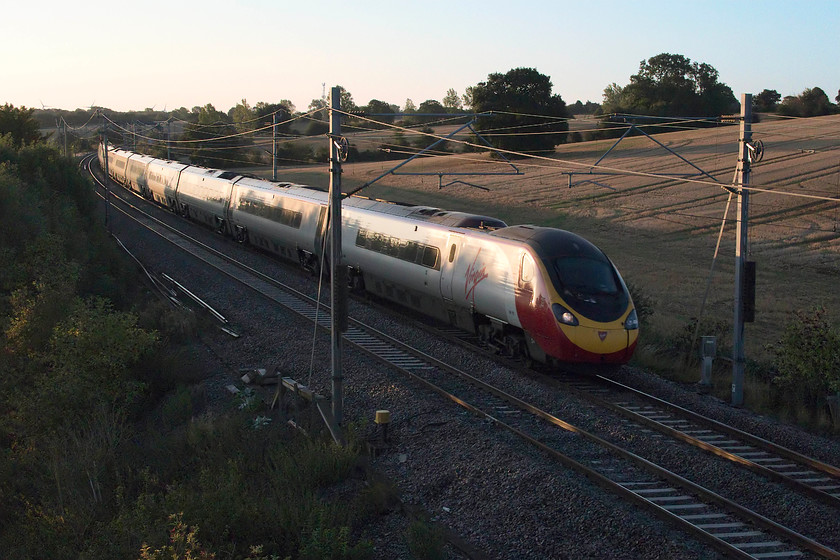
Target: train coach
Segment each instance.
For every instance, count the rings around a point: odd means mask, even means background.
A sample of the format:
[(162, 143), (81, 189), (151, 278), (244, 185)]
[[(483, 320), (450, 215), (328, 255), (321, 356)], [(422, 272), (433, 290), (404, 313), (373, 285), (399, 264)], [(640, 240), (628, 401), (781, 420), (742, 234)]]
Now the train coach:
[[(616, 267), (598, 247), (572, 232), (529, 225), (510, 226), (495, 218), (422, 206), (413, 206), (353, 196), (342, 201), (342, 259), (348, 267), (348, 281), (356, 290), (363, 290), (477, 334), (487, 344), (508, 355), (544, 363), (623, 364), (630, 360), (638, 340), (638, 318), (629, 292)], [(317, 272), (320, 266), (327, 229), (328, 194), (321, 190), (290, 183), (277, 183), (223, 171), (151, 158), (130, 151), (108, 148), (109, 174), (122, 185), (209, 227)], [(102, 164), (105, 152), (100, 145), (99, 158)]]

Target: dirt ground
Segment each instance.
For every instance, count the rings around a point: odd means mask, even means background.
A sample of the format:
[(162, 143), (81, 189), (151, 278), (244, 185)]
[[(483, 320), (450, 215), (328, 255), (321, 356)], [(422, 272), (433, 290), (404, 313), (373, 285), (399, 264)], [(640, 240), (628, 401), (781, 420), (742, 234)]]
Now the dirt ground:
[[(511, 165), (482, 154), (463, 153), (418, 159), (389, 174), (397, 162), (344, 163), (342, 189), (346, 191), (387, 174), (360, 193), (367, 196), (498, 216), (511, 224), (531, 223), (573, 230), (599, 245), (614, 261), (624, 277), (655, 301), (654, 328), (663, 335), (680, 329), (701, 310), (721, 225), (730, 195), (722, 186), (732, 184), (737, 157), (739, 132), (737, 124), (700, 130), (680, 130), (655, 136), (576, 143), (558, 146), (548, 157), (515, 159)], [(755, 191), (751, 193), (749, 218), (750, 260), (757, 261), (756, 322), (746, 326), (747, 357), (765, 358), (764, 346), (776, 340), (795, 311), (825, 305), (830, 319), (840, 324), (840, 203), (787, 194), (840, 198), (840, 115), (806, 119), (768, 120), (753, 125), (753, 139), (764, 142), (764, 159), (751, 167), (750, 186), (772, 192)], [(703, 317), (732, 322), (736, 199), (733, 195)], [(282, 180), (327, 186), (326, 166), (281, 169)], [(361, 150), (370, 148), (366, 143), (383, 142), (384, 133), (351, 139)], [(570, 128), (585, 131), (585, 121)]]

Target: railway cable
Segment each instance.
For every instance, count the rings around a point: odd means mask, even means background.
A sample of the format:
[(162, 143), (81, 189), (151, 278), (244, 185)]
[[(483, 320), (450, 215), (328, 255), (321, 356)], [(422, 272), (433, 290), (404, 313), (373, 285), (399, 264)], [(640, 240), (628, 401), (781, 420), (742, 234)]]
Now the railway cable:
[[(457, 374), (448, 366), (393, 340), (388, 341), (389, 346), (398, 350), (386, 350), (381, 345), (386, 338), (381, 332), (365, 330), (365, 335), (357, 330), (363, 326), (354, 320), (346, 338), (352, 343), (393, 367), (413, 373), (416, 379), (465, 408), (516, 434), (566, 465), (582, 473), (599, 484), (675, 523), (725, 553), (744, 558), (760, 558), (748, 551), (772, 551), (777, 555), (785, 551), (792, 556), (798, 552), (767, 536), (777, 533), (800, 547), (829, 558), (840, 558), (836, 552), (783, 527), (639, 457), (517, 398), (461, 372)], [(518, 415), (499, 413), (511, 404), (520, 408), (534, 418), (582, 437), (588, 441), (636, 465), (632, 468), (622, 467), (612, 474), (606, 474), (609, 466), (619, 467), (617, 463), (600, 461), (586, 466), (552, 446), (527, 434), (531, 429), (520, 423)], [(502, 404), (487, 403), (487, 396), (476, 399), (476, 386), (493, 399), (502, 399)], [(699, 503), (679, 496), (680, 488), (694, 496), (703, 496)], [(453, 390), (453, 374), (469, 383)], [(635, 472), (634, 468), (640, 468), (655, 474), (653, 480)], [(717, 528), (723, 521), (729, 527), (736, 526), (742, 529), (723, 531)], [(678, 513), (685, 509), (702, 512), (701, 517)], [(239, 280), (240, 273), (231, 273), (226, 264), (223, 272)], [(265, 295), (265, 288), (259, 288), (249, 281), (245, 284)], [(758, 525), (756, 530), (749, 530), (745, 523)], [(665, 500), (674, 493), (676, 487), (675, 502)], [(714, 523), (703, 523), (702, 519), (719, 520)], [(668, 481), (664, 486), (657, 481), (658, 477)], [(310, 308), (320, 305), (311, 299)], [(312, 309), (304, 314), (313, 315)], [(446, 387), (438, 385), (442, 381)]]
[[(498, 148), (494, 148), (493, 151), (503, 154), (517, 157), (528, 158), (560, 164), (568, 165), (574, 168), (594, 169), (617, 172), (626, 175), (646, 177), (681, 183), (690, 183), (723, 188), (730, 188), (728, 184), (684, 177), (675, 177), (653, 173), (606, 166), (600, 164), (596, 165), (550, 157), (531, 154)], [(835, 202), (840, 202), (840, 198), (825, 197), (769, 189), (756, 186), (754, 182), (751, 186), (738, 188), (753, 192), (769, 192), (785, 196), (800, 197), (824, 200)], [(480, 145), (466, 141), (454, 139), (447, 139), (453, 142), (462, 144), (466, 146), (487, 150), (487, 146)], [(416, 133), (436, 139), (443, 139), (443, 137), (430, 133), (419, 131)], [(408, 131), (408, 129), (395, 125), (386, 125), (396, 130)], [(355, 116), (344, 111), (337, 111), (345, 116)], [(355, 118), (365, 118), (357, 116)]]

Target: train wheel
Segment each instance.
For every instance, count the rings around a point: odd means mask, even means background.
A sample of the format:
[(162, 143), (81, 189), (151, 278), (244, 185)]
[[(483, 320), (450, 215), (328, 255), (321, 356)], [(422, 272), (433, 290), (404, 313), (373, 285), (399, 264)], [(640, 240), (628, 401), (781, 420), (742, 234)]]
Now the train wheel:
[(507, 357), (516, 358), (522, 356), (523, 354), (522, 346), (520, 337), (509, 334), (504, 336), (503, 342), (505, 354)]

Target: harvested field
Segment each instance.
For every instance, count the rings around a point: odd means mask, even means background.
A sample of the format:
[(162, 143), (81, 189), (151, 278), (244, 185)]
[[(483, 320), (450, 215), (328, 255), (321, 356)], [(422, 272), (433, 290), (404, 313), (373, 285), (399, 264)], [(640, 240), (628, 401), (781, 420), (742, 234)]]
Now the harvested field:
[[(614, 260), (624, 276), (655, 301), (654, 328), (663, 335), (682, 329), (700, 310), (729, 193), (720, 184), (731, 184), (737, 159), (738, 125), (725, 125), (702, 130), (682, 130), (654, 136), (680, 158), (645, 136), (623, 139), (594, 169), (590, 167), (614, 145), (615, 139), (562, 145), (551, 157), (513, 160), (521, 175), (465, 175), (437, 177), (437, 173), (509, 173), (513, 168), (484, 154), (453, 154), (413, 161), (398, 172), (436, 174), (431, 176), (388, 175), (360, 193), (372, 197), (477, 212), (499, 217), (510, 223), (532, 223), (574, 230), (596, 243)], [(753, 192), (750, 201), (750, 259), (758, 263), (756, 323), (747, 326), (746, 339), (748, 358), (767, 357), (763, 346), (776, 340), (794, 311), (825, 305), (832, 320), (840, 322), (840, 203), (767, 192)], [(753, 167), (749, 185), (771, 191), (840, 199), (840, 115), (807, 119), (769, 120), (753, 125), (753, 138), (764, 142), (764, 159)], [(736, 201), (733, 197), (703, 318), (732, 320)], [(394, 162), (344, 164), (343, 190), (348, 191), (390, 170)], [(284, 168), (280, 174), (284, 180), (327, 186), (326, 167)], [(466, 183), (490, 189), (485, 192)]]

